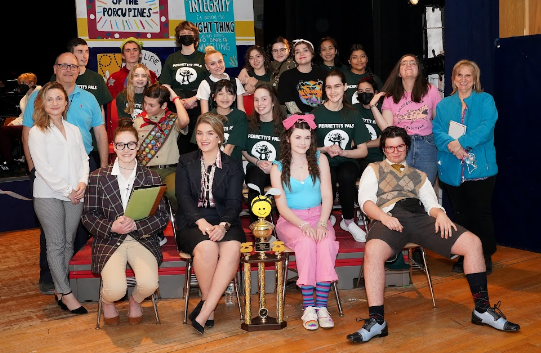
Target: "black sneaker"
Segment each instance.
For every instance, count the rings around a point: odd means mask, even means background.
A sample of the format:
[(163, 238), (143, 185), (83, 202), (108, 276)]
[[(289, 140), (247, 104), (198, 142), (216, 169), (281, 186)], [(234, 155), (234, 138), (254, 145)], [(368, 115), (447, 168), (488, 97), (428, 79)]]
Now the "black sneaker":
[(373, 318), (366, 319), (357, 319), (357, 321), (364, 320), (365, 322), (361, 329), (351, 334), (347, 335), (347, 339), (353, 342), (358, 343), (364, 343), (369, 341), (374, 337), (384, 337), (388, 335), (388, 327), (386, 321), (380, 324)]
[(39, 288), (41, 293), (45, 295), (53, 295), (55, 290), (54, 283), (50, 282), (46, 282), (41, 280), (39, 282)]
[(485, 325), (490, 326), (498, 330), (508, 332), (515, 332), (520, 330), (520, 326), (507, 320), (505, 316), (499, 308), (501, 303), (500, 301), (492, 307), (488, 308), (484, 313), (480, 313), (474, 309), (472, 313), (472, 317), (471, 322), (477, 325)]

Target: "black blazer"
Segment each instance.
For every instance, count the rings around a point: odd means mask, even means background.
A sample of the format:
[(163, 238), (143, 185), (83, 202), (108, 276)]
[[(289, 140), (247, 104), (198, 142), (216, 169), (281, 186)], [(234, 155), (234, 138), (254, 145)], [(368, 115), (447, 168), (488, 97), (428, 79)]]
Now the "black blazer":
[[(175, 188), (177, 200), (179, 205), (176, 217), (177, 228), (180, 229), (188, 225), (192, 225), (199, 219), (204, 217), (197, 206), (201, 190), (201, 161), (202, 152), (198, 150), (180, 156), (179, 162), (177, 167)], [(233, 225), (240, 225), (240, 219), (239, 215), (242, 208), (242, 189), (244, 176), (241, 163), (220, 151), (222, 164), (222, 168), (216, 168), (212, 188), (212, 192), (216, 205), (216, 209), (220, 217), (220, 222), (227, 222)]]

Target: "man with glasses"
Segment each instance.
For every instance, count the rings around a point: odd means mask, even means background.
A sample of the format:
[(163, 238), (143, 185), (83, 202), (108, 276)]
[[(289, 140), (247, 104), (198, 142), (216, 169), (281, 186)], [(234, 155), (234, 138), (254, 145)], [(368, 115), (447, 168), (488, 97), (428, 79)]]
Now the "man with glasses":
[[(69, 100), (69, 107), (65, 119), (79, 128), (82, 136), (86, 151), (89, 155), (93, 149), (92, 138), (90, 132), (91, 128), (96, 136), (100, 155), (108, 156), (108, 149), (107, 136), (102, 113), (99, 103), (91, 93), (77, 86), (76, 82), (79, 71), (78, 60), (74, 54), (67, 52), (59, 55), (56, 60), (53, 69), (56, 76), (56, 81), (62, 85), (68, 94)], [(23, 146), (26, 159), (32, 178), (35, 172), (33, 161), (29, 151), (28, 144), (29, 131), (33, 124), (34, 102), (38, 93), (36, 90), (29, 98), (23, 117)], [(46, 258), (45, 237), (41, 231), (40, 240), (40, 291), (44, 294), (54, 294), (54, 289)], [(73, 251), (77, 252), (88, 240), (88, 235), (77, 233)], [(91, 157), (89, 161), (91, 172), (101, 165)], [(107, 165), (107, 159), (104, 164)]]
[(499, 308), (500, 301), (491, 308), (488, 294), (486, 268), (481, 243), (478, 237), (461, 226), (450, 221), (444, 210), (439, 204), (433, 188), (425, 173), (406, 165), (406, 155), (411, 145), (411, 139), (405, 129), (395, 126), (389, 126), (381, 134), (380, 145), (386, 157), (384, 161), (370, 164), (365, 170), (359, 183), (359, 204), (363, 211), (373, 220), (368, 234), (364, 254), (364, 277), (369, 309), (369, 315), (361, 329), (347, 336), (348, 341), (363, 343), (375, 337), (383, 337), (388, 335), (388, 328), (384, 316), (385, 261), (402, 251), (407, 242), (416, 243), (448, 258), (458, 254), (464, 256), (464, 270), (475, 304), (471, 319), (472, 323), (479, 325), (487, 325), (502, 331), (515, 332), (519, 330), (520, 326), (507, 320)]

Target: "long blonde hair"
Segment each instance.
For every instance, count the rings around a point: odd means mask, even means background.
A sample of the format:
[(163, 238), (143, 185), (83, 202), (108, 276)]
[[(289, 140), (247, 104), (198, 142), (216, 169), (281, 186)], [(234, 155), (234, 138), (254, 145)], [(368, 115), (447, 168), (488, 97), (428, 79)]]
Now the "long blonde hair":
[(135, 107), (135, 88), (133, 83), (133, 79), (135, 74), (136, 69), (140, 68), (144, 69), (147, 76), (147, 82), (144, 88), (145, 89), (151, 85), (151, 79), (150, 72), (146, 65), (142, 63), (138, 63), (133, 66), (127, 77), (126, 89), (125, 87), (126, 93), (127, 105), (124, 111), (132, 117)]
[(38, 93), (34, 103), (34, 110), (33, 115), (34, 125), (38, 127), (43, 133), (49, 128), (51, 119), (45, 109), (46, 100), (47, 94), (50, 90), (55, 89), (59, 90), (63, 93), (66, 102), (66, 106), (62, 114), (63, 119), (66, 119), (66, 116), (69, 109), (69, 102), (68, 95), (62, 84), (55, 81), (46, 83), (43, 87)]

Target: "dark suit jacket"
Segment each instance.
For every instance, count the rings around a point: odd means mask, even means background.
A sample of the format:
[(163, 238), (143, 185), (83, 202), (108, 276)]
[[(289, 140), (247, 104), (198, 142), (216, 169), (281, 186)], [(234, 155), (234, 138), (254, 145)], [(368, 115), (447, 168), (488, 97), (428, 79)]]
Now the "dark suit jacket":
[[(146, 218), (136, 221), (137, 229), (127, 234), (119, 234), (111, 232), (112, 223), (120, 216), (124, 214), (117, 176), (111, 175), (112, 165), (99, 169), (91, 173), (86, 191), (82, 221), (84, 225), (94, 237), (92, 244), (92, 272), (99, 274), (111, 256), (122, 243), (128, 234), (144, 245), (156, 258), (159, 266), (163, 258), (157, 234), (165, 228), (169, 220), (169, 216), (163, 198), (155, 214)], [(133, 187), (145, 185), (154, 185), (162, 183), (158, 174), (138, 164), (136, 175)]]
[[(204, 218), (197, 206), (201, 190), (201, 166), (200, 161), (202, 153), (198, 150), (193, 152), (181, 155), (179, 161), (177, 168), (175, 190), (179, 206), (176, 217), (177, 228), (181, 229), (187, 225), (193, 225), (199, 218)], [(233, 225), (240, 225), (240, 219), (239, 215), (242, 207), (242, 197), (243, 173), (241, 163), (222, 152), (221, 153), (222, 168), (216, 168), (212, 188), (212, 192), (216, 205), (216, 209), (220, 217), (220, 222), (227, 222)]]

